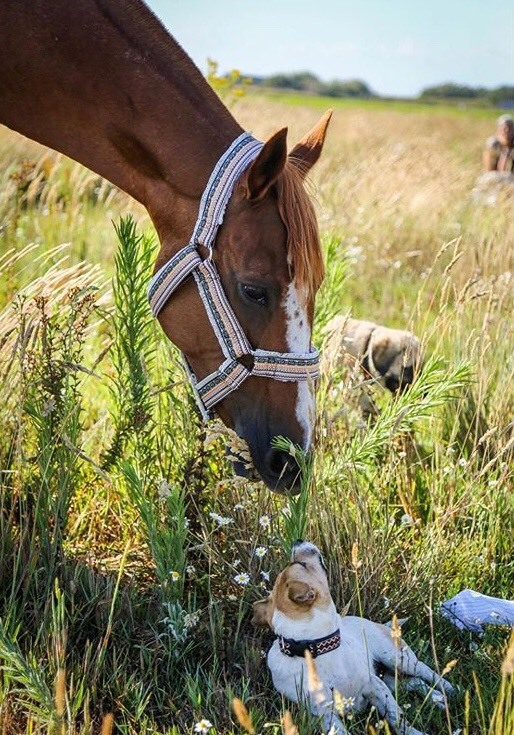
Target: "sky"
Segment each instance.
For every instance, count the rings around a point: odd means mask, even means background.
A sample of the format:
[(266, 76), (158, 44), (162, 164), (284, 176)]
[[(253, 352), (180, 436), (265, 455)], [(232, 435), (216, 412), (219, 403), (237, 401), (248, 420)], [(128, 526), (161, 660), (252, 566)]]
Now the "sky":
[(514, 84), (514, 0), (317, 0), (218, 0), (145, 0), (204, 73), (208, 57), (218, 62), (220, 74), (235, 68), (246, 74), (259, 76), (282, 72), (311, 71), (325, 81), (336, 79), (362, 79), (379, 95), (415, 96), (425, 87), (449, 81), (474, 86), (496, 87), (502, 84)]

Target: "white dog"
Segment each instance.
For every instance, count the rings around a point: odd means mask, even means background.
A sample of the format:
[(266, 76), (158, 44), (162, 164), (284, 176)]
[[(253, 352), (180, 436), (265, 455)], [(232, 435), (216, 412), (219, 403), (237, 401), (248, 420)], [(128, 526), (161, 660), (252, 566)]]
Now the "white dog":
[[(253, 625), (268, 625), (277, 636), (268, 654), (268, 662), (274, 685), (279, 692), (295, 703), (303, 699), (309, 702), (313, 714), (323, 716), (325, 728), (341, 735), (347, 735), (347, 731), (334, 709), (334, 690), (340, 694), (345, 704), (358, 711), (369, 705), (375, 706), (380, 716), (384, 718), (394, 730), (402, 735), (425, 735), (408, 723), (393, 695), (397, 678), (407, 678), (407, 689), (420, 691), (437, 705), (444, 707), (444, 694), (451, 694), (453, 689), (450, 684), (418, 659), (413, 651), (401, 640), (394, 641), (391, 629), (362, 618), (338, 615), (331, 597), (325, 568), (318, 548), (309, 542), (297, 541), (293, 549), (291, 564), (279, 574), (270, 597), (254, 604)], [(323, 691), (314, 692), (309, 684), (305, 655), (306, 649), (312, 654)]]
[(338, 316), (331, 320), (325, 329), (325, 333), (338, 340), (344, 357), (349, 357), (360, 364), (365, 373), (393, 393), (406, 387), (413, 382), (416, 374), (422, 367), (420, 340), (411, 332), (382, 326), (370, 321), (354, 319), (346, 316)]

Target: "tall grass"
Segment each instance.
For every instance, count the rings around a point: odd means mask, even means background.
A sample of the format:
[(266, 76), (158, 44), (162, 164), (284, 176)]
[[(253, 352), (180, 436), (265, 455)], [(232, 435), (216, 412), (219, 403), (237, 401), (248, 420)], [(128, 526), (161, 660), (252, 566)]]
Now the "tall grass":
[[(505, 654), (506, 630), (490, 628), (481, 640), (455, 630), (437, 614), (439, 603), (466, 586), (508, 598), (514, 586), (513, 404), (513, 229), (508, 200), (489, 207), (475, 204), (469, 196), (489, 122), (478, 117), (351, 107), (335, 115), (325, 154), (313, 178), (327, 261), (327, 277), (318, 300), (314, 337), (324, 354), (318, 398), (318, 446), (311, 463), (288, 443), (279, 445), (303, 463), (302, 493), (293, 500), (273, 495), (259, 484), (235, 478), (226, 457), (227, 442), (238, 455), (242, 447), (217, 424), (206, 431), (198, 419), (178, 356), (149, 314), (145, 292), (152, 265), (154, 239), (140, 211), (124, 195), (82, 169), (7, 132), (0, 134), (2, 173), (0, 256), (0, 720), (4, 732), (91, 732), (115, 726), (121, 733), (189, 732), (205, 718), (218, 733), (240, 732), (230, 706), (234, 697), (245, 701), (251, 720), (236, 706), (241, 725), (264, 731), (311, 732), (320, 724), (298, 707), (283, 719), (283, 703), (273, 690), (262, 654), (270, 638), (250, 628), (251, 602), (267, 594), (296, 537), (310, 538), (323, 549), (337, 607), (385, 621), (396, 614), (410, 617), (403, 634), (419, 655), (440, 670), (457, 658), (450, 677), (460, 691), (447, 713), (434, 712), (423, 700), (412, 700), (410, 718), (432, 733), (512, 734), (512, 645)], [(348, 312), (394, 326), (413, 328), (422, 338), (428, 362), (417, 384), (395, 400), (343, 364), (324, 329), (334, 314)], [(293, 118), (292, 137), (297, 138), (316, 120), (316, 111), (248, 97), (237, 101), (239, 119), (261, 137)], [(354, 735), (379, 726), (373, 711), (347, 722)], [(129, 210), (140, 220), (117, 219)]]

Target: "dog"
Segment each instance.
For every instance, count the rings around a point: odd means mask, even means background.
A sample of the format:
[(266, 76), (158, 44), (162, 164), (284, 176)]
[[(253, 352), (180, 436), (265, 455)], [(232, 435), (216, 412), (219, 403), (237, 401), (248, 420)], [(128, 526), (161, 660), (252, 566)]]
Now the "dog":
[(338, 316), (331, 320), (325, 329), (325, 333), (340, 341), (343, 354), (361, 366), (366, 375), (370, 377), (393, 393), (403, 390), (412, 383), (422, 368), (421, 347), (419, 339), (410, 331), (389, 328), (370, 321), (360, 320), (342, 316)]
[[(307, 701), (313, 714), (322, 716), (326, 730), (339, 735), (349, 735), (333, 704), (340, 692), (344, 705), (358, 711), (371, 704), (398, 734), (405, 735), (427, 735), (409, 724), (393, 695), (397, 678), (405, 678), (408, 691), (417, 690), (444, 709), (445, 696), (453, 693), (452, 685), (418, 659), (413, 651), (400, 639), (393, 638), (391, 629), (363, 618), (339, 615), (330, 594), (326, 569), (319, 549), (310, 542), (297, 541), (293, 547), (291, 563), (279, 574), (269, 598), (254, 603), (252, 623), (257, 626), (269, 626), (277, 637), (268, 652), (267, 661), (275, 688), (292, 702)], [(321, 689), (316, 692), (310, 684), (305, 654), (306, 650), (314, 658)]]

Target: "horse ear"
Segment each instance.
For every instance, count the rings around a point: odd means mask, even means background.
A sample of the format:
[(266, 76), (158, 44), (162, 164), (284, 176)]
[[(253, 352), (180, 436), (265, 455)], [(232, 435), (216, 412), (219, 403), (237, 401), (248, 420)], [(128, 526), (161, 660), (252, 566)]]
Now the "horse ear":
[(287, 159), (287, 147), (286, 142), (287, 128), (282, 128), (271, 137), (264, 145), (259, 154), (249, 169), (247, 180), (247, 195), (250, 200), (256, 201), (262, 199), (272, 185), (277, 179), (283, 170)]
[(318, 160), (322, 150), (328, 125), (333, 114), (333, 110), (329, 109), (314, 127), (292, 150), (289, 155), (289, 159), (300, 171), (305, 176), (312, 167)]

